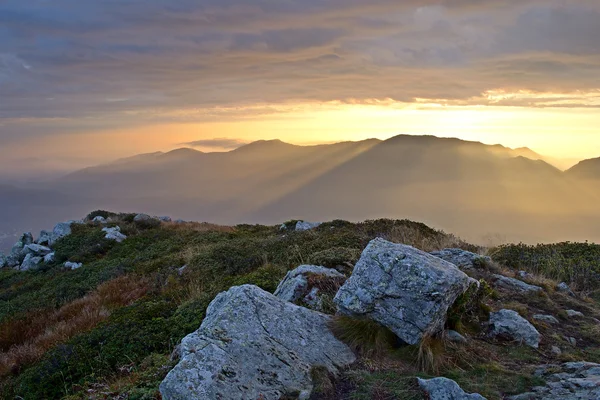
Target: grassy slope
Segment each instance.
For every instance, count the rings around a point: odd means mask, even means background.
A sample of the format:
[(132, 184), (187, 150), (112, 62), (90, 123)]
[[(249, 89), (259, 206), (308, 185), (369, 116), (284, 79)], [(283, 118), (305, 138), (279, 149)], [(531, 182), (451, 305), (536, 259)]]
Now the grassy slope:
[[(217, 293), (237, 284), (252, 283), (272, 292), (287, 270), (307, 262), (349, 270), (368, 242), (377, 236), (408, 244), (428, 251), (453, 246), (475, 249), (453, 237), (414, 222), (383, 220), (355, 224), (339, 221), (324, 224), (315, 231), (301, 232), (280, 231), (278, 227), (250, 226), (222, 227), (196, 223), (136, 226), (129, 216), (123, 216), (119, 224), (129, 238), (121, 244), (104, 240), (100, 226), (90, 224), (76, 227), (73, 234), (57, 243), (57, 261), (35, 272), (21, 273), (0, 269), (0, 398), (13, 398), (16, 394), (25, 399), (84, 398), (159, 399), (157, 386), (173, 364), (168, 357), (181, 338), (199, 327), (207, 306)], [(600, 340), (593, 317), (599, 317), (594, 301), (583, 302), (551, 291), (546, 295), (534, 298), (520, 298), (508, 293), (496, 292), (484, 301), (493, 309), (512, 307), (530, 318), (534, 313), (549, 312), (565, 319), (564, 309), (577, 309), (587, 314), (583, 320), (562, 320), (561, 328), (538, 326), (546, 338), (539, 352), (487, 340), (465, 322), (464, 329), (474, 337), (465, 347), (433, 340), (425, 350), (392, 345), (384, 351), (363, 353), (359, 363), (333, 382), (327, 377), (314, 377), (321, 383), (316, 398), (386, 399), (423, 397), (415, 387), (414, 375), (441, 374), (457, 380), (466, 389), (480, 392), (492, 399), (525, 390), (537, 383), (531, 376), (532, 366), (554, 360), (549, 347), (558, 343), (565, 351), (560, 359), (600, 361), (600, 354), (596, 349)], [(84, 262), (84, 268), (67, 272), (60, 265), (66, 260)], [(578, 347), (567, 347), (563, 335), (578, 338)], [(476, 271), (477, 278), (487, 278), (487, 271)], [(183, 264), (188, 266), (181, 276), (177, 271)], [(424, 351), (431, 362), (422, 363)]]

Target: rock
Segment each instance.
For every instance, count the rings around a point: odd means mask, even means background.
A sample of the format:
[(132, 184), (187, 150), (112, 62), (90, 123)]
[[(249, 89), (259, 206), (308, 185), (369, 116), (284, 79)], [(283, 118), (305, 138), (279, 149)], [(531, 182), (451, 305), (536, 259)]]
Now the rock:
[(285, 278), (280, 283), (274, 293), (275, 296), (285, 301), (294, 303), (301, 301), (310, 308), (319, 311), (323, 311), (323, 297), (329, 296), (332, 299), (346, 279), (345, 276), (334, 269), (330, 269), (320, 266), (306, 265), (302, 265), (286, 274)]
[(457, 248), (451, 248), (449, 249), (444, 249), (440, 251), (436, 251), (429, 253), (432, 255), (438, 257), (455, 265), (461, 269), (470, 269), (491, 262), (491, 258)]
[(42, 230), (37, 241), (37, 244), (44, 245), (50, 245), (53, 240), (53, 233), (45, 230)]
[(7, 258), (1, 251), (0, 254), (0, 268), (4, 268), (8, 266), (8, 263)]
[(65, 268), (73, 270), (81, 268), (84, 265), (81, 263), (69, 262), (65, 262), (64, 267), (65, 265)]
[(288, 230), (287, 229), (287, 227), (285, 223), (283, 223), (282, 225), (281, 223), (279, 230), (282, 231)]
[(493, 337), (507, 337), (525, 344), (534, 348), (538, 348), (541, 338), (541, 336), (534, 326), (525, 319), (519, 315), (516, 311), (504, 309), (490, 314), (490, 324), (491, 330), (490, 335)]
[(80, 224), (84, 222), (76, 219), (71, 221), (56, 224), (51, 233), (44, 230), (40, 232), (39, 240), (37, 240), (37, 244), (52, 247), (56, 241), (64, 237), (71, 235), (72, 231), (71, 225), (76, 224)]
[(107, 220), (102, 216), (95, 216), (97, 217), (93, 218), (92, 222), (96, 223), (105, 224), (107, 223)]
[(566, 310), (567, 315), (572, 318), (573, 317), (584, 317), (584, 314), (578, 311), (572, 310)]
[(571, 362), (560, 365), (549, 365), (543, 366), (536, 372), (536, 376), (546, 381), (546, 386), (537, 387), (531, 392), (515, 396), (508, 398), (511, 400), (595, 400), (600, 399), (600, 364), (584, 362)]
[(160, 216), (159, 219), (161, 222), (165, 222), (167, 223), (172, 222), (172, 221), (171, 217), (167, 216)]
[(159, 226), (160, 226), (161, 222), (158, 218), (152, 217), (146, 214), (137, 214), (134, 218), (134, 222), (139, 228), (146, 229), (155, 228)]
[(500, 275), (492, 275), (495, 285), (505, 289), (522, 293), (532, 293), (539, 292), (543, 290), (542, 288), (538, 286), (530, 285), (526, 283), (516, 279), (507, 277)]
[(308, 399), (313, 389), (311, 367), (322, 366), (335, 375), (342, 369), (355, 361), (355, 356), (346, 345), (337, 340), (329, 330), (330, 317), (326, 315), (286, 302), (255, 286), (245, 285), (232, 288), (218, 295), (208, 307), (205, 318), (199, 330), (185, 337), (181, 344), (181, 360), (160, 384), (160, 392), (164, 400), (214, 400), (218, 399), (239, 400), (254, 399), (275, 400), (286, 398)]
[(552, 349), (551, 350), (554, 355), (558, 355), (557, 356), (562, 354), (562, 353), (561, 349), (557, 346), (552, 346)]
[(47, 254), (44, 258), (44, 262), (47, 263), (51, 263), (55, 261), (55, 253), (53, 252), (49, 254)]
[(453, 330), (448, 330), (447, 333), (447, 337), (449, 341), (456, 343), (467, 343), (467, 340), (464, 336), (457, 332)]
[(570, 296), (575, 297), (575, 295), (567, 283), (563, 282), (562, 282), (557, 285), (556, 290), (559, 292), (565, 293), (569, 295)]
[(314, 229), (320, 226), (322, 224), (320, 223), (315, 223), (303, 221), (298, 221), (295, 228), (296, 231), (305, 231)]
[(133, 221), (137, 223), (138, 222), (142, 222), (149, 221), (153, 220), (153, 217), (152, 217), (147, 214), (138, 214), (135, 216)]
[(51, 253), (53, 251), (49, 248), (38, 244), (30, 244), (26, 246), (25, 246), (23, 250), (26, 254), (32, 254), (36, 256), (44, 256)]
[(409, 246), (389, 242), (379, 238), (370, 242), (355, 267), (352, 275), (340, 289), (334, 299), (340, 313), (352, 316), (363, 316), (374, 320), (387, 327), (408, 344), (417, 344), (425, 334), (437, 334), (443, 329), (448, 308), (454, 303), (458, 296), (464, 293), (474, 281), (453, 264)]
[(550, 315), (547, 315), (537, 314), (533, 316), (533, 319), (539, 321), (551, 324), (558, 324), (559, 322), (554, 316)]
[(116, 241), (116, 242), (120, 243), (126, 239), (128, 239), (126, 235), (122, 234), (119, 226), (118, 226), (110, 228), (106, 227), (101, 230), (106, 233), (105, 238), (105, 239), (112, 240)]
[(572, 337), (565, 337), (565, 339), (568, 343), (574, 347), (576, 347), (577, 346), (577, 342), (576, 338)]
[(43, 258), (38, 256), (34, 256), (32, 253), (28, 253), (25, 257), (22, 263), (18, 269), (20, 271), (27, 271), (36, 269), (43, 260)]
[(181, 266), (183, 267), (178, 268), (178, 275), (181, 276), (182, 276), (185, 271), (186, 270), (188, 266), (186, 265)]
[(25, 247), (33, 243), (33, 237), (31, 233), (27, 232), (22, 235), (17, 242), (13, 245), (10, 253), (7, 257), (6, 262), (8, 266), (12, 268), (21, 265), (25, 258), (27, 254), (25, 251)]
[(468, 394), (462, 390), (456, 382), (447, 378), (442, 377), (426, 380), (418, 378), (418, 383), (420, 387), (428, 396), (429, 400), (485, 400), (487, 399), (479, 394)]

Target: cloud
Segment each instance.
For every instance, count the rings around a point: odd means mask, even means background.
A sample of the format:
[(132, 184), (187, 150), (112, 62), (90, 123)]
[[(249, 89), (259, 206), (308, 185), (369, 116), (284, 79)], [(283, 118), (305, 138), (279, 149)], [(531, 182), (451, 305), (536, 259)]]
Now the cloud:
[[(155, 122), (154, 112), (175, 118), (179, 110), (196, 109), (198, 119), (206, 118), (210, 110), (226, 107), (246, 109), (253, 104), (275, 105), (302, 102), (369, 102), (376, 98), (411, 103), (419, 99), (434, 99), (446, 104), (494, 105), (485, 94), (493, 90), (555, 92), (569, 98), (568, 106), (593, 106), (588, 96), (578, 96), (598, 89), (600, 70), (600, 4), (595, 0), (488, 0), (370, 0), (292, 0), (276, 2), (269, 0), (134, 0), (78, 1), (74, 0), (38, 1), (4, 0), (0, 7), (0, 120), (66, 119), (76, 126), (123, 124), (133, 123), (135, 115), (139, 124)], [(550, 103), (531, 99), (529, 107), (547, 107)], [(507, 98), (506, 105), (522, 106), (522, 99)]]
[(241, 139), (223, 138), (215, 138), (211, 139), (205, 139), (184, 143), (181, 144), (186, 145), (193, 147), (214, 148), (225, 149), (230, 150), (238, 148), (248, 143), (248, 142)]

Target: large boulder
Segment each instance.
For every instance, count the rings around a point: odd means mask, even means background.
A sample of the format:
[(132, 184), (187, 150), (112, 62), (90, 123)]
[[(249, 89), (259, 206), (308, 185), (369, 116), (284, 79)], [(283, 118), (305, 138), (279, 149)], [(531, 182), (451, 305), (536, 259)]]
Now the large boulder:
[(485, 400), (487, 399), (479, 394), (468, 394), (462, 390), (456, 382), (447, 378), (441, 377), (427, 380), (418, 378), (418, 383), (420, 387), (428, 396), (429, 400)]
[(516, 311), (504, 309), (490, 314), (490, 335), (493, 337), (498, 337), (507, 338), (518, 341), (534, 348), (538, 348), (541, 339), (541, 335), (531, 323), (519, 315)]
[(326, 315), (286, 302), (255, 286), (245, 285), (232, 288), (218, 295), (209, 306), (204, 320), (199, 330), (185, 337), (181, 344), (180, 361), (159, 386), (163, 400), (215, 400), (219, 399), (238, 400), (254, 399), (275, 400), (286, 398), (308, 399), (313, 389), (311, 370), (315, 366), (325, 367), (330, 373), (337, 374), (339, 370), (355, 361), (355, 356), (346, 345), (337, 340), (329, 330), (330, 317)]
[(23, 250), (26, 254), (32, 254), (35, 256), (44, 256), (51, 253), (53, 251), (49, 248), (38, 244), (30, 244), (26, 246), (25, 246)]
[(345, 276), (334, 269), (330, 269), (320, 266), (306, 265), (302, 265), (286, 274), (285, 278), (280, 283), (273, 295), (283, 300), (294, 303), (301, 302), (308, 307), (317, 311), (324, 311), (324, 303), (333, 298), (346, 279)]
[(499, 275), (492, 275), (494, 285), (501, 288), (512, 291), (522, 293), (533, 293), (540, 292), (543, 290), (540, 286), (531, 285), (517, 279), (512, 278)]
[(306, 231), (314, 229), (320, 226), (322, 224), (318, 222), (316, 222), (298, 221), (295, 227), (296, 232), (297, 231)]
[(444, 249), (440, 251), (436, 251), (429, 253), (432, 255), (438, 257), (455, 265), (461, 269), (471, 269), (491, 262), (491, 257), (484, 256), (461, 249), (457, 248), (450, 248), (448, 249)]
[(20, 271), (25, 271), (34, 270), (38, 268), (39, 264), (43, 261), (43, 257), (33, 255), (32, 253), (27, 253), (21, 265), (16, 268)]
[(334, 300), (342, 314), (370, 318), (387, 327), (408, 344), (417, 344), (424, 335), (439, 333), (444, 327), (448, 309), (460, 295), (464, 293), (474, 281), (454, 265), (439, 258), (406, 245), (395, 244), (379, 238), (370, 242), (354, 269), (353, 274), (340, 289)]
[(536, 376), (546, 381), (546, 385), (533, 388), (533, 391), (508, 398), (511, 400), (595, 400), (600, 399), (600, 364), (585, 362), (568, 362), (561, 365), (544, 365), (535, 372)]

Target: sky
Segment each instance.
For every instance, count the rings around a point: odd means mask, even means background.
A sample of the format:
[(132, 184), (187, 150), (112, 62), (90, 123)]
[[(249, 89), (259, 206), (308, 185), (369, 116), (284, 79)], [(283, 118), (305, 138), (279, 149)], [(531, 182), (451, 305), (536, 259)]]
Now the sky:
[(254, 140), (277, 138), (291, 143), (308, 144), (375, 138), (383, 139), (399, 134), (429, 134), (521, 147), (526, 146), (551, 157), (580, 159), (600, 156), (600, 2), (596, 0), (133, 0), (5, 0), (0, 2), (0, 169), (5, 172), (43, 174), (83, 167), (130, 155), (189, 146), (205, 151), (225, 151)]

